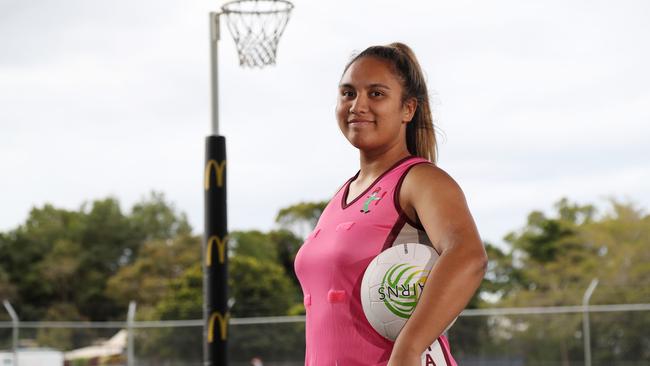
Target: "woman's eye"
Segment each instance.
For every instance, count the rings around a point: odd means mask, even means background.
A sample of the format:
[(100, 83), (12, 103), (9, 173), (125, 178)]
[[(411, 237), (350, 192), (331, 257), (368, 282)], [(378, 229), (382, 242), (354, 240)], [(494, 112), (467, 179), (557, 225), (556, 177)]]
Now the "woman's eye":
[(378, 91), (373, 91), (369, 94), (371, 94), (371, 96), (375, 97), (382, 96), (383, 94), (382, 92)]
[(352, 97), (354, 95), (353, 91), (347, 90), (343, 90), (341, 93), (342, 96), (347, 97)]

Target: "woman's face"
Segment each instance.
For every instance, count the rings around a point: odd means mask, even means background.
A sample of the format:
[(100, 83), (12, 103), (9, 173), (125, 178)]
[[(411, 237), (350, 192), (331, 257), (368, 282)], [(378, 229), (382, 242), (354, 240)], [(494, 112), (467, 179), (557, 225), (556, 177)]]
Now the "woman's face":
[(350, 65), (342, 77), (339, 87), (336, 110), (336, 115), (339, 127), (344, 135), (353, 146), (365, 151), (381, 150), (389, 148), (402, 142), (406, 147), (405, 136), (406, 123), (412, 119), (416, 105), (415, 100), (410, 100), (402, 104), (402, 97), (403, 89), (400, 82), (393, 73), (388, 62), (374, 57), (362, 57)]

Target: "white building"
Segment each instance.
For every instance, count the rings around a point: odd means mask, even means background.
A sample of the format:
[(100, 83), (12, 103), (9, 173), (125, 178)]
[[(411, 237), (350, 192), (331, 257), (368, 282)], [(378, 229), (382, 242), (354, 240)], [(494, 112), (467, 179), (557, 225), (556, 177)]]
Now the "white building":
[[(17, 351), (18, 364), (17, 366), (64, 366), (64, 358), (63, 353), (57, 350), (48, 348), (22, 348)], [(14, 353), (11, 351), (0, 351), (0, 366), (15, 366), (14, 361)]]

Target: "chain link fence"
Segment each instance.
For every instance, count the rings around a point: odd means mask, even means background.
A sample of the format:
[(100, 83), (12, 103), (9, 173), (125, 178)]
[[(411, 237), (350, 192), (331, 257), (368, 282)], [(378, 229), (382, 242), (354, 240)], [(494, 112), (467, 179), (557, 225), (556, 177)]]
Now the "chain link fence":
[[(586, 365), (583, 328), (584, 311), (589, 311), (592, 366), (650, 366), (650, 304), (630, 304), (626, 305), (570, 306), (554, 307), (466, 310), (448, 333), (453, 355), (461, 366), (564, 366)], [(128, 322), (19, 322), (19, 353), (46, 347), (63, 352), (69, 366), (101, 365), (178, 366), (202, 366), (203, 320), (187, 321)], [(304, 317), (282, 317), (231, 319), (229, 331), (229, 353), (232, 366), (248, 366), (253, 357), (260, 357), (266, 366), (293, 366), (304, 365)], [(10, 319), (0, 316), (0, 355), (8, 359), (12, 353), (14, 328)], [(111, 340), (116, 348), (112, 354), (90, 357), (92, 350), (107, 349)], [(130, 329), (133, 337), (133, 357), (129, 359), (127, 336)], [(86, 358), (73, 358), (69, 356), (83, 354), (80, 350), (88, 351)], [(0, 366), (14, 366), (11, 362), (4, 361)]]

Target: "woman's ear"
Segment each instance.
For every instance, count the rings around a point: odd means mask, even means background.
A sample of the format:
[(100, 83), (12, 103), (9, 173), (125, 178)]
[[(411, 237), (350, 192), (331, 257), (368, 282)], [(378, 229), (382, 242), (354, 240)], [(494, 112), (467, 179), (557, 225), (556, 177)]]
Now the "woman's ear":
[(403, 107), (403, 123), (407, 123), (411, 121), (413, 119), (415, 112), (417, 108), (417, 102), (416, 98), (410, 98), (404, 102)]

